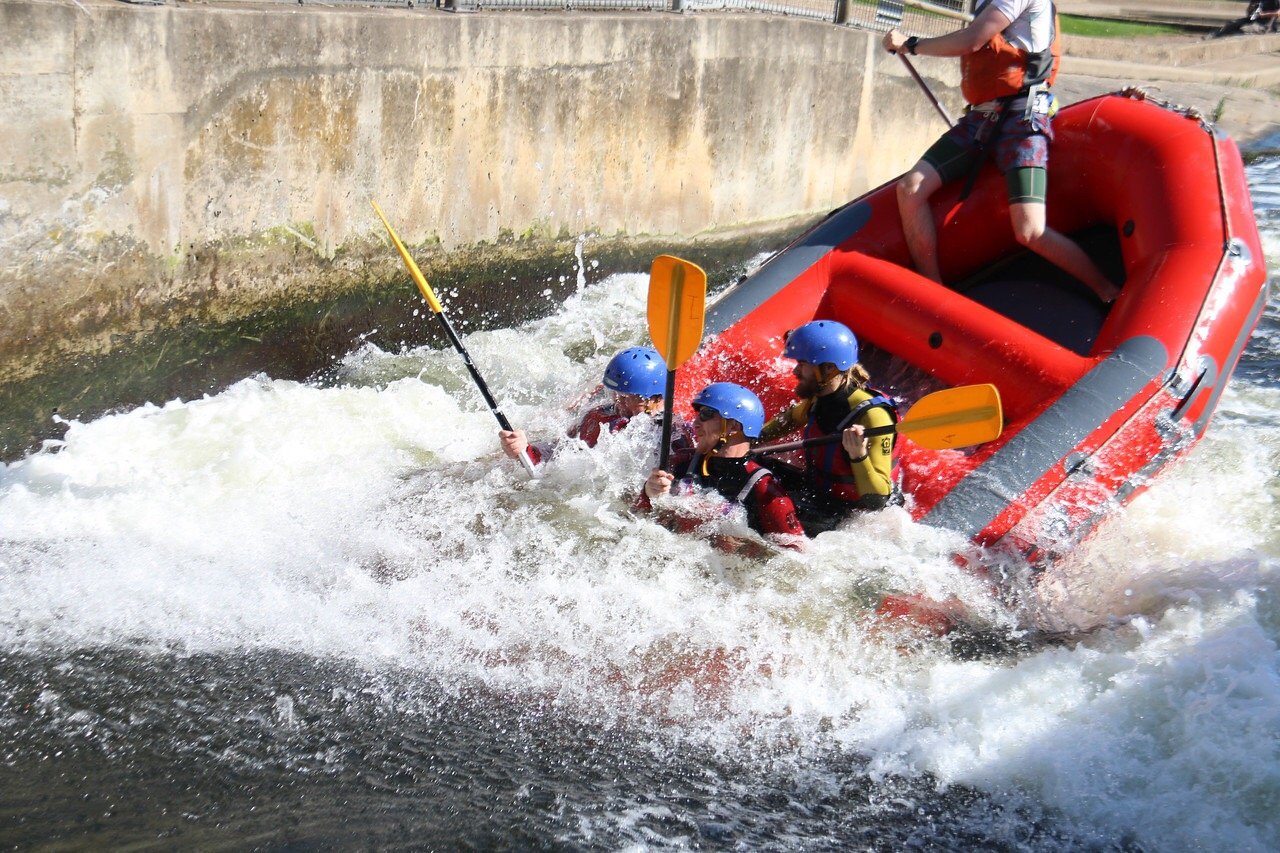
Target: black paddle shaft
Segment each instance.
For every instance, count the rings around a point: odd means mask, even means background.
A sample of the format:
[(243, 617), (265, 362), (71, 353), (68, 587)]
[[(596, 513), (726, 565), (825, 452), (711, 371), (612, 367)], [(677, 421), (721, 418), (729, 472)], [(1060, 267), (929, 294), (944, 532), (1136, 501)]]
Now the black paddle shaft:
[(949, 127), (955, 126), (950, 115), (915, 68), (904, 52), (898, 52), (898, 55), (919, 87), (939, 114)]
[[(748, 451), (748, 455), (753, 456), (774, 454), (803, 448), (823, 446), (838, 443), (842, 440), (843, 432), (813, 438), (765, 446)], [(897, 431), (897, 424), (892, 424), (864, 429), (863, 434), (866, 438), (892, 434)]]
[(676, 374), (674, 370), (668, 370), (666, 379), (663, 415), (662, 422), (662, 431), (659, 462), (658, 466), (660, 470), (666, 471), (668, 467), (672, 434), (672, 404), (674, 399)]
[(503, 430), (509, 432), (513, 429), (509, 421), (499, 409), (495, 400), (483, 378), (474, 364), (468, 352), (453, 328), (447, 316), (442, 310), (435, 313), (439, 319), (447, 336), (456, 350), (461, 356), (470, 374), (485, 400), (490, 410)]

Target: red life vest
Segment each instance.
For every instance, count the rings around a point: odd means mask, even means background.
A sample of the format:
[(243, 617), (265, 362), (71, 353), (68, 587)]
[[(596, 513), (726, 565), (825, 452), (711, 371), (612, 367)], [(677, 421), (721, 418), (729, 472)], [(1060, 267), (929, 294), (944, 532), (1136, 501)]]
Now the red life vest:
[(1052, 40), (1049, 50), (1032, 53), (1013, 46), (1002, 33), (997, 33), (988, 43), (978, 50), (961, 57), (962, 93), (967, 103), (974, 105), (1024, 92), (1028, 87), (1041, 83), (1052, 85), (1056, 77), (1061, 57), (1060, 27), (1055, 3), (1052, 7)]

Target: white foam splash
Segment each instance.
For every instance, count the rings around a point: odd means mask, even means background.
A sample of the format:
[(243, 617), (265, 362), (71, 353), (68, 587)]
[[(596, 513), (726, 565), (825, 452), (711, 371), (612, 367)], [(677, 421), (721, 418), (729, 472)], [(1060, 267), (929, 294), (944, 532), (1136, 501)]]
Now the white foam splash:
[[(142, 408), (72, 425), (60, 451), (38, 454), (0, 469), (0, 649), (67, 649), (98, 645), (219, 652), (264, 648), (420, 667), (516, 695), (551, 701), (578, 715), (661, 725), (664, 735), (751, 757), (788, 754), (787, 743), (866, 754), (875, 773), (934, 774), (941, 784), (972, 784), (1059, 811), (1104, 841), (1129, 832), (1150, 848), (1277, 847), (1278, 601), (1272, 589), (1280, 548), (1276, 505), (1280, 399), (1274, 389), (1233, 386), (1205, 443), (1048, 581), (1047, 606), (1126, 615), (1128, 621), (1069, 646), (961, 661), (943, 644), (888, 633), (868, 612), (886, 591), (959, 598), (999, 626), (1009, 618), (981, 584), (951, 563), (957, 537), (913, 524), (897, 509), (862, 519), (817, 540), (803, 557), (784, 552), (761, 562), (732, 557), (636, 516), (629, 506), (651, 461), (654, 431), (640, 422), (589, 450), (568, 442), (536, 483), (497, 453), (496, 426), (452, 350), (385, 352), (366, 346), (346, 358), (334, 388), (251, 377), (215, 397)], [(631, 274), (586, 287), (552, 317), (520, 328), (467, 335), (467, 346), (511, 419), (541, 439), (561, 434), (574, 415), (564, 406), (595, 383), (612, 352), (644, 341), (644, 276)]]

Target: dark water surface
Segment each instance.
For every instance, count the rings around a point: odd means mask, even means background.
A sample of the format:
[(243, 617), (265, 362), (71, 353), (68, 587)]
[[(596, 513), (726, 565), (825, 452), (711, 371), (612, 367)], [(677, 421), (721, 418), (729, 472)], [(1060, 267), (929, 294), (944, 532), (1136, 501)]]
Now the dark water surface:
[(189, 657), (97, 650), (58, 656), (0, 655), (0, 682), (8, 688), (0, 707), (6, 730), (0, 839), (18, 850), (61, 843), (99, 847), (269, 848), (612, 849), (629, 845), (761, 849), (902, 849), (944, 846), (955, 849), (1089, 848), (1089, 841), (968, 789), (937, 793), (931, 779), (868, 779), (865, 761), (828, 754), (812, 743), (742, 764), (704, 750), (664, 744), (661, 728), (587, 725), (556, 709), (476, 690), (444, 687), (419, 671), (363, 671), (347, 663), (276, 653)]

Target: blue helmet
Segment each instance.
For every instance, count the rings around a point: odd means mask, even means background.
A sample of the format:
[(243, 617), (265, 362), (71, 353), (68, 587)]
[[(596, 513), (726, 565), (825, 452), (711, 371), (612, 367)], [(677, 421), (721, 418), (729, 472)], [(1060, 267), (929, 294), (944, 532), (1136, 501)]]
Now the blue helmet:
[(756, 395), (745, 387), (733, 383), (719, 382), (707, 386), (691, 401), (694, 408), (706, 407), (716, 411), (723, 418), (736, 420), (742, 424), (743, 433), (750, 438), (759, 438), (764, 422), (763, 404)]
[(805, 324), (792, 331), (786, 339), (783, 353), (785, 357), (818, 365), (831, 362), (838, 370), (846, 371), (858, 363), (858, 342), (852, 331), (843, 324), (829, 320), (817, 320)]
[(646, 397), (660, 396), (664, 395), (667, 366), (662, 356), (654, 349), (649, 347), (632, 347), (617, 353), (609, 362), (604, 372), (603, 381), (604, 386), (615, 392)]

